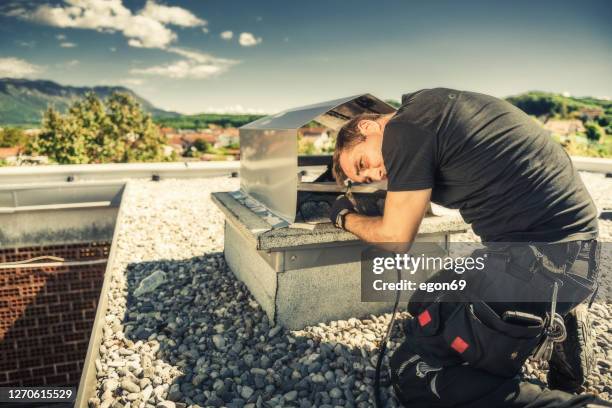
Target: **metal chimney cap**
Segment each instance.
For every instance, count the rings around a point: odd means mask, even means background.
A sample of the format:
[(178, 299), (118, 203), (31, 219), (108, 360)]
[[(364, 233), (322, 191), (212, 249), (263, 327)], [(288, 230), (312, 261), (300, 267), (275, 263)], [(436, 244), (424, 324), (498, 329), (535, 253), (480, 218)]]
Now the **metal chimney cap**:
[(263, 130), (282, 129), (287, 130), (298, 129), (307, 124), (311, 121), (315, 120), (323, 125), (335, 130), (339, 129), (344, 123), (356, 116), (363, 113), (379, 113), (383, 114), (395, 112), (396, 109), (390, 105), (368, 93), (369, 94), (361, 94), (305, 106), (289, 109), (276, 114), (264, 117), (243, 126), (239, 129), (259, 129)]

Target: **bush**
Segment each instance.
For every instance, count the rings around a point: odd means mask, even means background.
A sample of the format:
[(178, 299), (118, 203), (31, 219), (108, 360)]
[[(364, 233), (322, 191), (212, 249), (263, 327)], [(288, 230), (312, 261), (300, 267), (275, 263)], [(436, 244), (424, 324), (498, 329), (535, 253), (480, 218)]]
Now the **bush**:
[(603, 143), (603, 144), (591, 142), (588, 143), (580, 142), (574, 137), (564, 138), (561, 142), (561, 138), (557, 135), (553, 135), (553, 138), (561, 143), (561, 144), (570, 156), (597, 157), (604, 158), (608, 158), (612, 157), (612, 143)]
[(198, 151), (203, 153), (207, 152), (210, 148), (210, 146), (207, 142), (202, 139), (198, 139), (193, 143), (193, 147), (195, 147)]
[(16, 128), (6, 128), (0, 131), (0, 147), (7, 147), (24, 146), (27, 142), (27, 137), (24, 132), (20, 129)]
[(162, 161), (175, 158), (173, 155), (165, 156), (166, 140), (152, 120), (149, 114), (144, 113), (140, 105), (129, 94), (114, 92), (107, 100), (102, 101), (93, 93), (88, 93), (84, 98), (73, 103), (64, 116), (50, 106), (44, 114), (41, 134), (30, 143), (28, 150), (35, 153), (48, 156), (51, 161), (62, 164)]
[(603, 143), (603, 141), (605, 134), (604, 130), (598, 123), (590, 121), (592, 122), (585, 122), (584, 126), (586, 130), (586, 135), (589, 140), (595, 142), (599, 142)]
[(599, 116), (601, 117), (597, 118), (598, 124), (602, 127), (607, 127), (612, 124), (612, 118), (611, 116), (607, 116), (603, 115), (605, 116)]

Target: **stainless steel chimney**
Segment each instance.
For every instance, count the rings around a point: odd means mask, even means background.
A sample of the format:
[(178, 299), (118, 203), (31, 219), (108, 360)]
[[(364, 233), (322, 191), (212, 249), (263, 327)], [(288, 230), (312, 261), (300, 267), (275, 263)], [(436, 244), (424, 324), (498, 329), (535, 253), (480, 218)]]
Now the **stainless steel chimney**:
[(338, 130), (349, 120), (362, 113), (376, 113), (383, 114), (395, 112), (394, 107), (369, 94), (363, 94), (291, 109), (252, 122), (240, 128), (241, 192), (256, 200), (277, 216), (290, 224), (295, 222), (300, 202), (298, 193), (306, 191), (331, 194), (338, 191), (328, 171), (313, 182), (303, 181), (304, 169), (316, 166), (331, 169), (332, 156), (299, 156), (298, 151), (298, 130), (312, 121), (316, 122), (332, 130)]

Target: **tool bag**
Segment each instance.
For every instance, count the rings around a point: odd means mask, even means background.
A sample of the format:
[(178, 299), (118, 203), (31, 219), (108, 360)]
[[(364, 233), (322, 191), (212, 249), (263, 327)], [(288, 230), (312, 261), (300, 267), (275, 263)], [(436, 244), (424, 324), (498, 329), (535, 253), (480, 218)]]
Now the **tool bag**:
[[(596, 287), (597, 264), (590, 265), (582, 272), (572, 267), (575, 261), (588, 258), (597, 247), (596, 241), (585, 241), (541, 248), (533, 245), (487, 247), (471, 256), (475, 257), (487, 254), (485, 272), (466, 277), (470, 289), (467, 293), (453, 292), (443, 293), (434, 299), (424, 299), (414, 295), (409, 304), (409, 311), (414, 318), (407, 321), (405, 328), (406, 340), (414, 351), (432, 365), (447, 366), (467, 363), (476, 368), (504, 377), (512, 377), (518, 373), (525, 361), (542, 341), (544, 334), (544, 317), (549, 309), (553, 283), (561, 284), (559, 312), (564, 314), (591, 295)], [(448, 271), (443, 271), (434, 280), (446, 280), (453, 277)]]
[(544, 326), (543, 320), (537, 316), (522, 313), (523, 319), (516, 319), (511, 323), (504, 320), (484, 302), (447, 294), (424, 309), (414, 318), (409, 320), (405, 328), (406, 340), (414, 351), (431, 364), (443, 367), (466, 363), (472, 366), (500, 376), (512, 377), (519, 372), (524, 362), (541, 340)]

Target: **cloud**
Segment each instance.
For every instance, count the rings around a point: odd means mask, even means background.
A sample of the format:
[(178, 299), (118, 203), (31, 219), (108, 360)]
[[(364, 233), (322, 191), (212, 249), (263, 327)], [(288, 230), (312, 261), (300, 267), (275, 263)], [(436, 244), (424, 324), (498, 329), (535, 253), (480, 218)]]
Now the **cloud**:
[(117, 50), (117, 48), (115, 47), (111, 47), (108, 49), (112, 52), (116, 52)]
[(241, 106), (243, 105), (236, 105), (221, 107), (208, 107), (203, 111), (207, 113), (228, 114), (257, 114), (259, 115), (268, 113), (262, 109), (256, 108), (248, 108)]
[(220, 37), (225, 40), (231, 40), (233, 37), (233, 32), (228, 30), (229, 31), (224, 31), (220, 33)]
[(71, 69), (77, 67), (79, 64), (80, 66), (80, 61), (75, 59), (62, 63), (56, 64), (55, 67), (61, 69)]
[(0, 2), (0, 14), (10, 17), (20, 17), (27, 12), (27, 11), (23, 4), (18, 5), (17, 2), (4, 1), (6, 2)]
[(173, 47), (168, 49), (169, 52), (173, 52), (186, 58), (175, 62), (144, 68), (135, 68), (129, 71), (131, 74), (152, 75), (161, 76), (176, 79), (207, 79), (221, 74), (225, 72), (234, 65), (241, 61), (220, 58), (207, 54), (196, 51)]
[(161, 23), (170, 24), (187, 27), (203, 26), (207, 24), (207, 21), (200, 19), (189, 11), (180, 7), (161, 5), (149, 0), (140, 14), (146, 17), (148, 17)]
[(209, 33), (209, 29), (206, 27), (202, 27), (202, 31), (204, 34), (208, 34)]
[(39, 73), (43, 71), (43, 67), (32, 64), (24, 60), (18, 58), (10, 57), (0, 58), (0, 77), (6, 77), (19, 78), (28, 77)]
[(130, 70), (130, 73), (135, 74), (154, 75), (167, 77), (175, 79), (183, 79), (187, 78), (198, 79), (206, 79), (221, 73), (221, 68), (214, 65), (206, 65), (194, 64), (193, 62), (185, 60), (181, 60), (176, 62), (164, 65), (154, 66), (142, 69), (134, 69)]
[(178, 47), (171, 47), (166, 50), (186, 58), (195, 62), (202, 63), (218, 62), (234, 64), (238, 62), (234, 60), (226, 59), (215, 57), (209, 54), (194, 50), (187, 49)]
[[(197, 51), (172, 46), (179, 36), (167, 26), (202, 27), (202, 31), (207, 32), (207, 22), (184, 8), (160, 4), (152, 0), (148, 0), (142, 9), (134, 13), (123, 4), (123, 0), (64, 0), (61, 5), (41, 4), (30, 10), (20, 7), (10, 11), (11, 15), (21, 19), (55, 27), (89, 29), (105, 33), (120, 32), (127, 40), (129, 46), (143, 48), (155, 48), (179, 55), (183, 58), (166, 64), (131, 69), (130, 74), (153, 75), (179, 79), (186, 78), (205, 79), (221, 74), (240, 61), (221, 58)], [(65, 34), (59, 34), (55, 37), (62, 42), (61, 47), (73, 47), (77, 45), (66, 40)], [(222, 38), (232, 39), (234, 33), (230, 31), (222, 33)], [(116, 48), (111, 46), (110, 51), (115, 52)]]
[(128, 44), (134, 47), (151, 48), (165, 48), (177, 39), (177, 34), (165, 25), (171, 25), (187, 27), (201, 26), (206, 25), (206, 21), (197, 17), (189, 11), (180, 7), (161, 5), (149, 0), (143, 9), (135, 14), (123, 5), (122, 0), (64, 0), (64, 5), (57, 6), (46, 4), (40, 5), (33, 10), (26, 10), (22, 8), (11, 10), (11, 16), (16, 16), (22, 19), (36, 22), (54, 27), (90, 29), (106, 32), (121, 32), (128, 40)]
[(244, 32), (240, 34), (239, 41), (240, 45), (244, 47), (249, 47), (254, 46), (262, 42), (262, 38), (258, 37), (257, 39), (252, 33), (246, 32)]
[(61, 44), (60, 42), (60, 47), (65, 48), (73, 48), (77, 46), (75, 43), (69, 42), (62, 42)]
[(30, 48), (34, 48), (36, 44), (36, 41), (15, 41), (16, 44), (22, 47)]
[(120, 82), (118, 83), (129, 86), (138, 86), (144, 84), (144, 80), (140, 78), (126, 78), (118, 81)]

